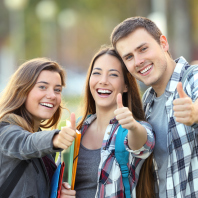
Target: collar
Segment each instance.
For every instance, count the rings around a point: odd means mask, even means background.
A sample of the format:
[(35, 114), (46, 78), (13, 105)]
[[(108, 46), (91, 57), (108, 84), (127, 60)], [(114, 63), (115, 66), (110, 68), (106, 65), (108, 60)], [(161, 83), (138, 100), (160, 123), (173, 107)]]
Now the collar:
[(179, 58), (175, 60), (176, 64), (174, 71), (169, 81), (165, 90), (165, 95), (169, 94), (167, 93), (171, 93), (175, 92), (178, 82), (180, 82), (185, 71), (190, 65), (189, 64), (182, 55), (180, 58), (179, 56)]
[[(176, 64), (175, 68), (171, 77), (166, 87), (165, 92), (165, 96), (168, 97), (173, 93), (175, 92), (178, 82), (180, 82), (185, 71), (190, 66), (188, 62), (186, 61), (184, 57), (180, 56), (182, 57), (179, 57), (179, 58), (175, 60)], [(153, 88), (152, 87), (148, 89), (150, 96), (151, 97), (147, 98), (147, 102), (151, 103), (154, 99), (155, 92)]]
[[(97, 117), (97, 115), (95, 114), (93, 114), (88, 117), (87, 118), (84, 123), (83, 125), (90, 125)], [(117, 119), (114, 117), (114, 118), (110, 120), (109, 124), (114, 124), (118, 123)]]

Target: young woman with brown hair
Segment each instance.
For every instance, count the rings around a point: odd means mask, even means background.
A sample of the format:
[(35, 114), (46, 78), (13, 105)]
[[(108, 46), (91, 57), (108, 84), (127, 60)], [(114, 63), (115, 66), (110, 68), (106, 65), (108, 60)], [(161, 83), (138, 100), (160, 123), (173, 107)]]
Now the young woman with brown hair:
[[(8, 84), (0, 98), (0, 182), (0, 197), (4, 197), (14, 198), (18, 197), (23, 198), (32, 197), (49, 198), (50, 194), (50, 182), (53, 174), (56, 168), (52, 155), (56, 152), (69, 147), (74, 139), (76, 134), (74, 129), (65, 127), (60, 131), (56, 129), (49, 131), (41, 131), (40, 127), (45, 128), (56, 127), (61, 116), (62, 109), (61, 104), (61, 95), (62, 87), (65, 86), (65, 72), (57, 63), (45, 58), (37, 58), (26, 62), (20, 66), (11, 78)], [(14, 181), (11, 181), (6, 189), (5, 184), (9, 177), (12, 175), (14, 170), (16, 175), (12, 180), (18, 179), (14, 186)], [(16, 167), (20, 167), (20, 165), (26, 167), (21, 175), (17, 175)], [(74, 115), (71, 116), (72, 127), (74, 128), (75, 122)], [(62, 193), (62, 198), (64, 197)]]
[(151, 197), (153, 190), (152, 186), (148, 191), (139, 193), (144, 185), (149, 185), (153, 183), (152, 178), (143, 173), (149, 174), (151, 166), (146, 166), (141, 175), (148, 177), (145, 181), (142, 176), (140, 187), (136, 188), (138, 182), (141, 166), (147, 157), (151, 163), (153, 157), (149, 157), (154, 147), (155, 141), (151, 126), (145, 120), (139, 91), (137, 83), (135, 79), (127, 70), (122, 60), (112, 48), (107, 47), (101, 49), (93, 58), (88, 71), (87, 75), (84, 100), (83, 105), (84, 109), (82, 118), (77, 127), (81, 132), (82, 136), (80, 149), (79, 153), (75, 186), (76, 196), (78, 198), (84, 197), (89, 198), (95, 197), (100, 198), (110, 197), (119, 198), (125, 197), (125, 191), (120, 168), (115, 156), (115, 144), (117, 132), (120, 127), (127, 129), (128, 133), (125, 138), (124, 142), (119, 142), (124, 145), (129, 154), (128, 161), (130, 192), (130, 197)]

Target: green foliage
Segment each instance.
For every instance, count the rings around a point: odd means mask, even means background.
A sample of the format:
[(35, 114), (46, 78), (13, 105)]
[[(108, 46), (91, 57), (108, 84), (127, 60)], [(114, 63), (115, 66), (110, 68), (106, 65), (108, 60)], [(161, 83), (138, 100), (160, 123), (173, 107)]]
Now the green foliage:
[(63, 126), (67, 125), (66, 124), (66, 119), (69, 120), (70, 120), (70, 113), (73, 112), (75, 113), (76, 117), (76, 119), (80, 116), (81, 104), (82, 99), (81, 96), (69, 96), (69, 98), (66, 94), (66, 96), (63, 96), (62, 101), (63, 106), (65, 109), (63, 111), (62, 117), (60, 122), (59, 125), (59, 129)]
[[(75, 67), (80, 70), (86, 70), (93, 55), (100, 47), (101, 45), (110, 43), (110, 33), (117, 24), (126, 18), (133, 15), (130, 8), (134, 7), (136, 1), (122, 0), (108, 0), (104, 1), (98, 0), (80, 0), (76, 1), (70, 0), (58, 0), (54, 1), (57, 7), (57, 13), (55, 19), (55, 23), (54, 27), (55, 35), (51, 32), (47, 30), (42, 34), (46, 34), (46, 37), (50, 37), (55, 40), (57, 46), (55, 46), (49, 41), (47, 50), (57, 52), (57, 57), (50, 53), (43, 53), (42, 48), (41, 30), (41, 22), (36, 13), (36, 7), (41, 0), (29, 0), (25, 9), (24, 10), (25, 42), (26, 60), (37, 57), (46, 56), (53, 58), (55, 57), (57, 61), (68, 68)], [(58, 18), (61, 11), (66, 9), (72, 9), (76, 14), (77, 20), (75, 26), (67, 29), (63, 33), (58, 23)], [(8, 21), (8, 11), (2, 5), (0, 8), (0, 13), (4, 13), (7, 18), (0, 18), (0, 32), (3, 32), (9, 41), (8, 27), (9, 23), (4, 23), (3, 21)], [(61, 32), (66, 35), (65, 37), (61, 36)], [(65, 19), (66, 22), (71, 19)], [(43, 12), (47, 12), (47, 10), (43, 10)], [(1, 24), (5, 24), (3, 28)], [(20, 56), (16, 58), (20, 60)]]

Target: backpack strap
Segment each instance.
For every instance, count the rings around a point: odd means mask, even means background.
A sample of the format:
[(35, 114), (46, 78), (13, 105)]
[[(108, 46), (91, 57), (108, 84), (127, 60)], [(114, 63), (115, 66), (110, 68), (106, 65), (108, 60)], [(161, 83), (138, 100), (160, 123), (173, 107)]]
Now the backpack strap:
[(10, 174), (6, 180), (0, 188), (0, 198), (5, 198), (9, 197), (11, 193), (15, 187), (21, 177), (28, 165), (31, 161), (32, 160), (22, 160), (15, 168)]
[(189, 67), (188, 68), (184, 73), (181, 80), (182, 84), (183, 85), (188, 76), (194, 69), (198, 67), (198, 65), (192, 65)]
[(76, 125), (81, 121), (82, 117), (81, 115), (80, 117), (78, 117), (76, 121)]
[(130, 198), (130, 186), (128, 177), (129, 175), (129, 170), (127, 165), (129, 158), (129, 153), (125, 148), (124, 144), (124, 140), (127, 134), (128, 134), (128, 130), (123, 128), (120, 126), (117, 133), (116, 137), (115, 146), (115, 155), (116, 159), (119, 164), (121, 170), (123, 183), (124, 187), (125, 196), (126, 198)]

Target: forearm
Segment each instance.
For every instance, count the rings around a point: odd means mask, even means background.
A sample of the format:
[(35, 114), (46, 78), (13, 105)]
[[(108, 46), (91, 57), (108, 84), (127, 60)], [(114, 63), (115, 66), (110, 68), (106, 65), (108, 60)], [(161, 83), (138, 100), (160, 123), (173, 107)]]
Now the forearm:
[(147, 132), (144, 126), (143, 126), (139, 123), (137, 121), (133, 129), (132, 130), (128, 130), (128, 144), (129, 148), (133, 150), (137, 150), (139, 149), (146, 143), (147, 139)]
[(54, 148), (53, 150), (52, 139), (56, 130), (52, 131), (44, 131), (33, 133), (33, 134), (26, 131), (19, 127), (12, 126), (8, 126), (4, 128), (6, 130), (2, 129), (1, 133), (0, 148), (1, 152), (5, 155), (23, 160), (33, 158), (38, 158), (46, 155), (47, 154), (51, 154), (55, 152)]

